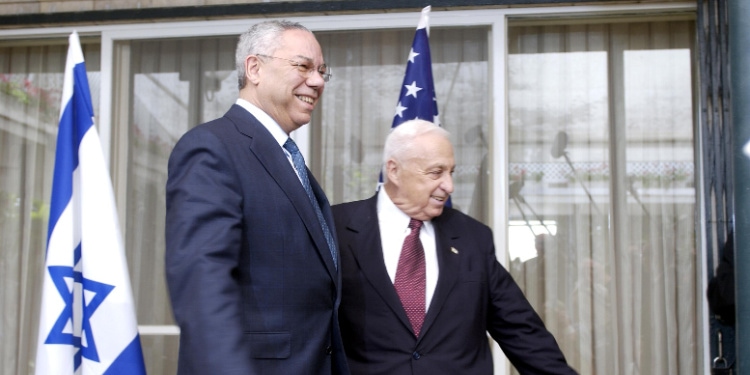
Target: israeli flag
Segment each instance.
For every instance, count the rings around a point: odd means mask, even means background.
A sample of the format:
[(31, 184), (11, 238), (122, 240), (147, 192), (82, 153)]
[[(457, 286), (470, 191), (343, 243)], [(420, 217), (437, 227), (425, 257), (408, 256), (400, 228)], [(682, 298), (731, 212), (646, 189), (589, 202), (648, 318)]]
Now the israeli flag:
[(96, 127), (84, 60), (78, 34), (74, 31), (70, 36), (63, 88), (51, 201), (38, 342), (35, 369), (37, 374), (146, 374), (135, 315), (133, 299), (112, 187)]

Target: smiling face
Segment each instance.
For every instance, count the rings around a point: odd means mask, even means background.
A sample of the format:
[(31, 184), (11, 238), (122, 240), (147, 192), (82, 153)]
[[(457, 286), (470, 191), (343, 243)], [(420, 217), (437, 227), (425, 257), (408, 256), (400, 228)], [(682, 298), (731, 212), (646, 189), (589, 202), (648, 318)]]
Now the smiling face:
[(442, 213), (445, 204), (453, 190), (452, 174), (455, 168), (453, 148), (449, 140), (439, 134), (429, 133), (416, 137), (408, 150), (399, 158), (389, 158), (386, 163), (387, 180), (384, 186), (394, 204), (410, 217), (419, 220), (426, 221), (438, 216)]
[(297, 29), (291, 29), (283, 32), (279, 41), (279, 45), (272, 53), (268, 53), (269, 57), (254, 55), (247, 56), (245, 61), (247, 85), (241, 91), (240, 96), (258, 107), (274, 119), (287, 134), (310, 122), (313, 110), (324, 90), (325, 82), (322, 76), (316, 71), (308, 74), (304, 70), (293, 64), (302, 64), (308, 67), (316, 68), (324, 63), (321, 47), (312, 33)]

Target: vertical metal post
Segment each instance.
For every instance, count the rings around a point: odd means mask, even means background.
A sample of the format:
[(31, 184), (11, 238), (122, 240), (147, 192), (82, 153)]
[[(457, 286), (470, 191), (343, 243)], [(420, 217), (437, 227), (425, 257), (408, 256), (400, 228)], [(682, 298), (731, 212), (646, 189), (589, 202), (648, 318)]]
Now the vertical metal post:
[[(727, 236), (732, 230), (734, 223), (733, 135), (730, 110), (731, 93), (729, 72), (727, 10), (727, 0), (698, 0), (696, 29), (698, 38), (698, 53), (700, 72), (700, 116), (701, 170), (703, 194), (703, 215), (700, 229), (705, 229), (701, 235), (707, 250), (704, 266), (710, 279), (714, 278), (717, 265), (714, 261), (720, 259), (727, 240)], [(723, 354), (727, 366), (735, 367), (735, 327), (722, 324), (726, 322), (715, 318), (713, 310), (711, 315), (707, 317), (710, 325), (710, 360), (720, 357), (718, 349), (719, 343), (718, 336), (723, 333), (724, 339), (721, 343), (725, 350)]]
[(734, 146), (735, 228), (735, 283), (737, 312), (736, 317), (736, 373), (740, 375), (750, 375), (750, 287), (750, 216), (750, 1), (730, 0), (728, 6), (729, 43), (731, 74), (731, 97)]

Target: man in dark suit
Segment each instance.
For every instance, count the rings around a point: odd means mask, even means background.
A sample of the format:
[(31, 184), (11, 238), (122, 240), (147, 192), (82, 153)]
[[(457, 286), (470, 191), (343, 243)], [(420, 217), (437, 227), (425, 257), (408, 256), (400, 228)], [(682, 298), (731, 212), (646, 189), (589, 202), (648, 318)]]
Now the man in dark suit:
[(323, 191), (310, 173), (289, 134), (311, 120), (311, 114), (330, 76), (315, 36), (300, 24), (283, 21), (271, 21), (255, 25), (239, 39), (236, 56), (240, 91), (238, 100), (223, 117), (198, 126), (186, 133), (177, 143), (170, 157), (166, 197), (166, 275), (175, 319), (181, 329), (178, 374), (348, 374), (338, 323), (337, 312), (341, 290), (339, 259), (330, 207)]
[(557, 344), (509, 274), (497, 261), (490, 228), (445, 204), (453, 190), (452, 174), (455, 167), (453, 150), (446, 131), (426, 121), (412, 119), (395, 128), (386, 140), (383, 167), (384, 185), (373, 198), (333, 206), (342, 260), (343, 284), (340, 319), (344, 345), (352, 374), (377, 374), (390, 375), (413, 374), (493, 374), (493, 366), (487, 331), (521, 374), (576, 374), (567, 364)]

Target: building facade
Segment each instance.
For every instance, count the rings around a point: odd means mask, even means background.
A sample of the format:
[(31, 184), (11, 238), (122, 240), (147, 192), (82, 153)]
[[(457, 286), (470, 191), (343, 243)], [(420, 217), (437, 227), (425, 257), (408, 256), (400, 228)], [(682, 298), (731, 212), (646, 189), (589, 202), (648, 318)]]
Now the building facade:
[[(701, 150), (701, 58), (697, 27), (699, 4), (695, 1), (510, 1), (432, 1), (430, 40), (436, 93), (442, 125), (452, 134), (457, 160), (453, 206), (493, 227), (498, 258), (513, 275), (557, 339), (571, 365), (582, 374), (705, 374), (711, 365), (711, 333), (704, 289), (716, 256), (705, 240), (704, 199)], [(333, 74), (311, 123), (293, 134), (332, 204), (367, 198), (375, 192), (384, 138), (389, 131), (420, 10), (428, 1), (317, 1), (235, 3), (231, 1), (127, 1), (5, 1), (0, 8), (0, 133), (0, 281), (4, 286), (0, 301), (0, 374), (32, 373), (34, 365), (47, 220), (67, 37), (75, 29), (81, 36), (97, 121), (115, 190), (149, 374), (175, 373), (179, 332), (173, 322), (164, 279), (164, 193), (167, 158), (176, 140), (191, 127), (224, 114), (237, 97), (234, 51), (237, 36), (254, 23), (275, 17), (299, 21), (316, 33)], [(515, 373), (498, 349), (496, 374)]]

